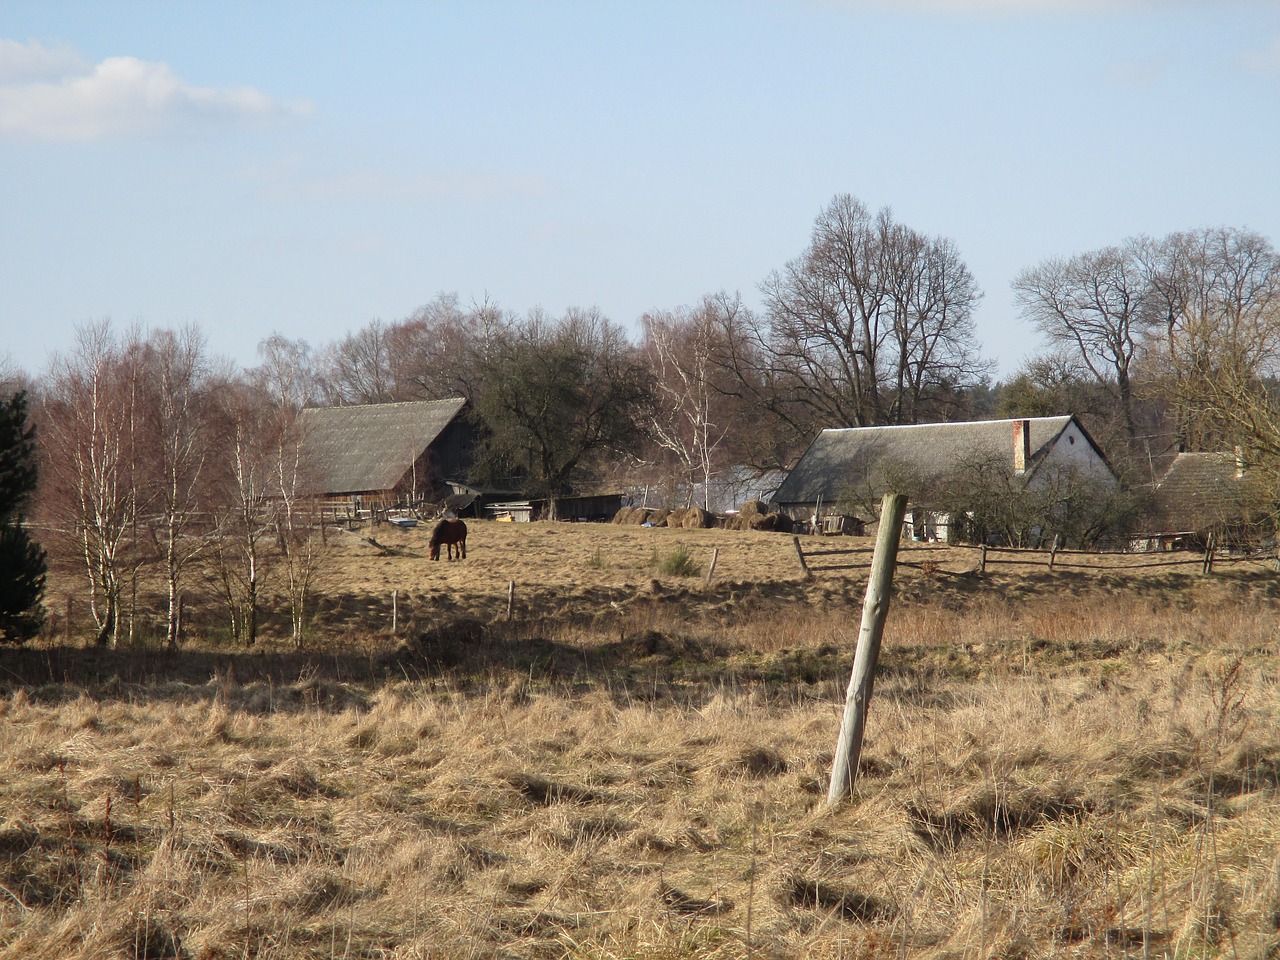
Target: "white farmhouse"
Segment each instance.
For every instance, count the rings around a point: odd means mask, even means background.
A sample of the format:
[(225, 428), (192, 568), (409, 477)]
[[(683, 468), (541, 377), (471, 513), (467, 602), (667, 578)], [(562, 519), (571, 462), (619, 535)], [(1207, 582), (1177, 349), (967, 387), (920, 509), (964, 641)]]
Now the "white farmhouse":
[(910, 500), (905, 534), (914, 538), (947, 541), (955, 538), (951, 514), (939, 509), (939, 489), (967, 473), (968, 477), (1016, 478), (1018, 489), (1048, 488), (1068, 475), (1116, 489), (1120, 483), (1102, 451), (1073, 415), (1050, 417), (822, 430), (772, 497), (773, 506), (800, 523), (833, 514), (861, 520), (872, 520), (871, 508), (886, 491), (906, 493)]

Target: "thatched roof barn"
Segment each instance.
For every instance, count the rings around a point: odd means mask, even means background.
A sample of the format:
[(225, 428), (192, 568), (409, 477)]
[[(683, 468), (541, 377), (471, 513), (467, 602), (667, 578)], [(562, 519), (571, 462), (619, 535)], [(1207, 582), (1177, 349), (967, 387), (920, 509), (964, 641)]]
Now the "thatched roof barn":
[(438, 494), (446, 480), (464, 476), (471, 465), (475, 434), (464, 413), (468, 402), (461, 397), (446, 400), (308, 408), (301, 415), (306, 460), (313, 470), (315, 493), (330, 498), (347, 497), (390, 502), (399, 499), (416, 500)]
[(1234, 539), (1247, 537), (1247, 530), (1258, 517), (1262, 500), (1255, 478), (1248, 473), (1236, 454), (1223, 452), (1184, 452), (1177, 455), (1155, 487), (1152, 508), (1145, 523), (1146, 536), (1164, 541), (1163, 545), (1202, 546), (1212, 532)]

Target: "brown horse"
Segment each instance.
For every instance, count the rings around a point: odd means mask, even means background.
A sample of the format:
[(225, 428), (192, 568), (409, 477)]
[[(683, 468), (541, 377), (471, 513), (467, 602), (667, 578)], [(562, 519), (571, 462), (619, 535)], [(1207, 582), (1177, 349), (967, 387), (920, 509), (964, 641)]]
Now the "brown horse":
[(430, 559), (434, 561), (439, 559), (441, 544), (447, 545), (447, 559), (454, 560), (455, 544), (457, 547), (458, 559), (466, 559), (466, 546), (467, 528), (465, 522), (459, 519), (442, 519), (433, 529), (430, 539)]

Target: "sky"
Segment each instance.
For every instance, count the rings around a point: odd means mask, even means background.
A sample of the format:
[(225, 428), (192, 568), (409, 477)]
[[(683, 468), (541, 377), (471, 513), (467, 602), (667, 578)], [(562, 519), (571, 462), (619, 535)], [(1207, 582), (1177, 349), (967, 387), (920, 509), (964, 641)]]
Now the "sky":
[(983, 354), (1006, 379), (1042, 346), (1034, 329), (1019, 314), (1009, 285), (1021, 269), (1132, 238), (1218, 225), (1254, 230), (1280, 246), (1280, 3), (1275, 0), (716, 0), (436, 2), (6, 0), (0, 15), (0, 365), (39, 375), (88, 323), (155, 329), (198, 325), (212, 353), (250, 367), (260, 341), (276, 333), (322, 348), (376, 320), (394, 323), (444, 292), (518, 312), (594, 307), (634, 333), (644, 312), (689, 306), (724, 291), (757, 308), (764, 278), (804, 252), (816, 215), (844, 192), (919, 232), (952, 240), (985, 294), (974, 316)]

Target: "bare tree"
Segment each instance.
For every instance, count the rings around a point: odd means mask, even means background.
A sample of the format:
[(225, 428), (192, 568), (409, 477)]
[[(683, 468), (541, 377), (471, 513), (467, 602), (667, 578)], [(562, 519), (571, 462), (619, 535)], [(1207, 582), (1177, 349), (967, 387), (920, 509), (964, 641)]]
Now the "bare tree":
[(735, 427), (743, 427), (741, 417), (736, 417), (724, 371), (716, 359), (723, 354), (721, 336), (731, 316), (741, 309), (740, 300), (722, 295), (705, 297), (697, 308), (647, 314), (641, 320), (643, 332), (642, 350), (652, 370), (655, 398), (646, 426), (656, 444), (673, 455), (679, 463), (691, 498), (696, 484), (701, 483), (704, 491), (703, 508), (710, 509), (711, 485), (717, 452)]
[(1157, 296), (1158, 314), (1152, 328), (1159, 340), (1152, 352), (1165, 364), (1171, 399), (1177, 411), (1177, 428), (1189, 448), (1209, 448), (1232, 442), (1264, 448), (1274, 446), (1267, 381), (1280, 373), (1280, 256), (1265, 237), (1229, 227), (1178, 233), (1146, 247), (1149, 280)]
[(316, 488), (314, 467), (307, 459), (305, 440), (299, 419), (301, 404), (307, 392), (299, 387), (308, 381), (309, 368), (305, 354), (298, 350), (288, 351), (278, 349), (278, 343), (266, 341), (259, 347), (265, 363), (252, 372), (261, 396), (271, 398), (270, 404), (260, 411), (260, 452), (266, 461), (268, 495), (260, 501), (261, 521), (274, 524), (291, 613), (291, 638), (299, 650), (305, 642), (306, 610), (312, 582), (323, 557), (323, 543), (315, 535), (317, 523), (311, 500)]
[(212, 542), (214, 553), (213, 579), (230, 615), (232, 636), (252, 647), (258, 638), (259, 604), (271, 559), (266, 548), (274, 529), (273, 477), (274, 405), (261, 384), (241, 375), (219, 386), (219, 459), (215, 466), (220, 494), (214, 503), (216, 534)]
[(752, 374), (767, 385), (771, 408), (805, 435), (820, 426), (919, 422), (924, 417), (945, 417), (946, 404), (956, 391), (979, 380), (989, 366), (978, 358), (972, 315), (981, 294), (951, 241), (928, 237), (895, 222), (887, 209), (874, 216), (858, 199), (840, 194), (819, 214), (805, 254), (770, 276), (762, 286), (767, 309), (766, 328), (755, 334), (752, 355), (769, 366)]
[(206, 548), (208, 540), (195, 534), (206, 505), (203, 500), (212, 433), (208, 420), (209, 402), (207, 383), (210, 372), (203, 335), (191, 325), (179, 331), (162, 330), (152, 333), (144, 347), (143, 362), (147, 370), (145, 416), (147, 421), (148, 447), (154, 452), (146, 478), (154, 489), (167, 590), (166, 646), (171, 652), (178, 648), (180, 637), (181, 583), (187, 567)]
[(375, 319), (364, 327), (348, 335), (325, 351), (322, 360), (323, 373), (322, 380), (326, 401), (331, 405), (377, 403), (391, 402), (396, 399), (393, 379), (392, 360), (387, 326), (380, 320)]
[(483, 391), (487, 358), (512, 321), (495, 303), (485, 300), (464, 309), (455, 294), (441, 294), (408, 318), (394, 325), (387, 335), (392, 349), (396, 399), (405, 400), (428, 400), (462, 396), (473, 399)]
[(1126, 441), (1131, 446), (1137, 433), (1134, 406), (1133, 370), (1142, 342), (1142, 334), (1156, 310), (1155, 296), (1142, 255), (1142, 241), (1128, 241), (1123, 246), (1114, 246), (1064, 259), (1050, 259), (1019, 274), (1012, 285), (1024, 315), (1034, 323), (1054, 350), (1067, 350), (1112, 396), (1120, 412)]
[(112, 330), (109, 320), (77, 328), (75, 348), (67, 355), (56, 356), (52, 362), (43, 394), (41, 426), (48, 478), (46, 504), (58, 529), (75, 540), (77, 553), (85, 569), (91, 613), (97, 628), (96, 645), (115, 647), (119, 641), (124, 591), (131, 572), (130, 541), (139, 513), (140, 494), (135, 443), (138, 431), (138, 354), (136, 333), (122, 341)]

